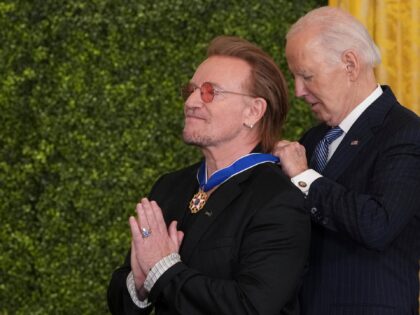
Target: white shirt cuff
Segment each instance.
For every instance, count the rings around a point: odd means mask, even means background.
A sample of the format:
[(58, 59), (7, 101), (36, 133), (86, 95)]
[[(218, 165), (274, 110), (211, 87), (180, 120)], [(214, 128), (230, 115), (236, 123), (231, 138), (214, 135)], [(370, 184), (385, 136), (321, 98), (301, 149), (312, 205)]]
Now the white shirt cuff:
[(322, 177), (322, 175), (312, 169), (307, 169), (307, 170), (291, 178), (292, 183), (296, 186), (306, 195), (308, 194), (311, 184), (317, 179), (321, 177)]
[(134, 277), (132, 272), (130, 272), (127, 277), (126, 282), (126, 286), (127, 284), (128, 291), (133, 302), (137, 307), (141, 308), (145, 308), (151, 305), (151, 304), (146, 297), (146, 299), (142, 301), (138, 298), (137, 293), (137, 291), (135, 285)]
[[(172, 253), (167, 256), (163, 258), (154, 265), (151, 269), (146, 278), (144, 282), (144, 289), (149, 293), (158, 279), (171, 267), (175, 264), (181, 261), (180, 255), (177, 253)], [(134, 304), (140, 308), (145, 308), (151, 305), (147, 298), (142, 301), (138, 298), (133, 274), (134, 273), (130, 272), (126, 280), (126, 284), (131, 298)]]
[(151, 269), (146, 278), (144, 284), (144, 288), (149, 292), (150, 292), (152, 288), (159, 278), (171, 267), (177, 263), (181, 261), (180, 255), (177, 253), (172, 253), (158, 261)]

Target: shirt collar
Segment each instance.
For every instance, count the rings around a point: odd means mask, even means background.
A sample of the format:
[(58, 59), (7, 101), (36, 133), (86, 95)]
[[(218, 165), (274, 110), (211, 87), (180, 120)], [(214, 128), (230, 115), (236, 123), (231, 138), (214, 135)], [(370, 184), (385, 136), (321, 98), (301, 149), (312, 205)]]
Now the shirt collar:
[(350, 112), (347, 116), (339, 125), (339, 126), (346, 134), (350, 129), (351, 127), (354, 123), (367, 108), (383, 93), (383, 91), (380, 85), (378, 84), (377, 88), (365, 99)]

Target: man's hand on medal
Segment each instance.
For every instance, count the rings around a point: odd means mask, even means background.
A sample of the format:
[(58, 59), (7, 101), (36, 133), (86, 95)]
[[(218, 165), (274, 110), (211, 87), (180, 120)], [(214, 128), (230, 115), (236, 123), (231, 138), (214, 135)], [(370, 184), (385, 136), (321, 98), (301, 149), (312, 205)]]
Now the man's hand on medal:
[[(155, 201), (150, 201), (145, 197), (136, 205), (137, 218), (132, 216), (129, 220), (132, 237), (132, 244), (137, 262), (145, 276), (157, 262), (166, 256), (172, 253), (178, 252), (183, 238), (183, 232), (177, 230), (177, 222), (173, 220), (167, 229), (161, 209)], [(133, 266), (133, 257), (132, 264)]]
[(304, 147), (300, 143), (296, 142), (292, 142), (285, 140), (283, 140), (276, 143), (275, 147), (272, 153), (280, 159), (280, 164), (285, 174), (291, 178), (299, 174), (308, 169), (308, 165), (306, 157), (306, 152)]

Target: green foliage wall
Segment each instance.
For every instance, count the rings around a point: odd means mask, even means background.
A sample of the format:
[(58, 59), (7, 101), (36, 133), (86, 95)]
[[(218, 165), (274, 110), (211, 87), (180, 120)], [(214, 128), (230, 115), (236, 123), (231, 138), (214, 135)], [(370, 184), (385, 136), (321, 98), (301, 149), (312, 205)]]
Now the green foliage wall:
[[(197, 160), (199, 152), (183, 144), (180, 137), (182, 126), (182, 102), (178, 94), (180, 84), (188, 81), (196, 67), (204, 57), (206, 45), (214, 36), (222, 34), (238, 35), (258, 44), (271, 54), (286, 73), (287, 69), (283, 54), (284, 35), (289, 25), (311, 8), (326, 3), (320, 0), (274, 0), (270, 1), (254, 0), (234, 1), (200, 0), (16, 0), (0, 2), (0, 314), (107, 314), (106, 287), (113, 269), (121, 263), (129, 245), (128, 217), (138, 199), (146, 194), (159, 175)], [(290, 138), (298, 138), (313, 122), (306, 106), (291, 97), (292, 110), (284, 134)]]

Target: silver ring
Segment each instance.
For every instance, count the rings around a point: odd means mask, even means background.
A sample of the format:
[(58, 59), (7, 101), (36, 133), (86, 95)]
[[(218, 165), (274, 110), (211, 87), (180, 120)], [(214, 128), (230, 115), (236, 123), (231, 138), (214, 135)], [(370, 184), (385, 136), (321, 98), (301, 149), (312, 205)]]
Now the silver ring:
[(151, 230), (149, 229), (147, 229), (143, 227), (141, 229), (142, 238), (146, 238), (150, 236), (151, 236)]

